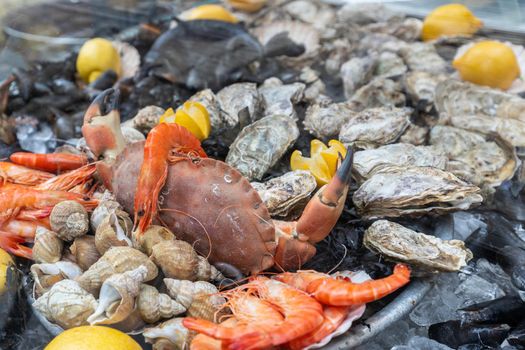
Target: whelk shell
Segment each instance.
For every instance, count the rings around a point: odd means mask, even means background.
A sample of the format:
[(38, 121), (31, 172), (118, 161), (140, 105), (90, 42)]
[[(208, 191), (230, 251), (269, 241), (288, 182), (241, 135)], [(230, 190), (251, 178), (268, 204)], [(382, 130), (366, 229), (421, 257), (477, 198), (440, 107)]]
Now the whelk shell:
[(36, 297), (37, 297), (48, 291), (55, 283), (65, 279), (74, 279), (82, 274), (82, 269), (74, 263), (66, 261), (57, 261), (59, 262), (51, 263), (33, 264), (30, 269), (31, 274), (34, 280), (33, 291)]
[(80, 237), (76, 238), (70, 248), (71, 252), (75, 258), (76, 263), (83, 269), (81, 270), (86, 270), (96, 262), (97, 262), (100, 257), (101, 256), (96, 248), (95, 243), (95, 237), (87, 235)]
[(139, 295), (137, 299), (137, 306), (143, 320), (149, 323), (154, 323), (158, 321), (162, 318), (166, 319), (183, 313), (187, 310), (183, 305), (172, 299), (166, 294), (160, 293), (155, 287), (143, 284), (140, 289)]
[(93, 313), (97, 306), (97, 302), (93, 296), (81, 288), (76, 281), (67, 279), (57, 283), (47, 292), (34, 302), (33, 306), (51, 322), (55, 323), (65, 329), (86, 325), (88, 316)]
[(98, 227), (94, 239), (94, 243), (99, 253), (104, 254), (109, 249), (114, 246), (132, 246), (132, 242), (129, 236), (131, 232), (133, 224), (128, 214), (120, 210), (118, 210), (109, 214), (101, 223)]
[(56, 233), (45, 228), (41, 227), (36, 229), (35, 238), (33, 249), (33, 259), (38, 263), (53, 263), (59, 261), (61, 257), (62, 253), (63, 245), (63, 241), (58, 237)]
[(98, 205), (94, 210), (91, 215), (90, 220), (91, 227), (94, 233), (100, 224), (109, 214), (114, 212), (118, 210), (123, 210), (120, 204), (114, 200), (101, 200)]
[(65, 241), (71, 241), (76, 238), (86, 234), (89, 229), (89, 224), (88, 213), (81, 204), (75, 201), (64, 201), (55, 205), (50, 215), (50, 224), (53, 231), (57, 233), (58, 237)]
[(161, 242), (175, 240), (175, 235), (168, 229), (162, 226), (152, 225), (141, 235), (139, 245), (140, 245), (140, 249), (144, 252), (150, 257), (152, 253), (152, 249), (156, 244)]
[(147, 343), (154, 344), (154, 349), (160, 350), (161, 349), (167, 350), (168, 349), (185, 349), (189, 348), (190, 340), (190, 333), (188, 329), (183, 326), (182, 322), (184, 318), (174, 318), (150, 328), (146, 328), (143, 333), (144, 336)]
[(364, 237), (364, 244), (370, 249), (380, 253), (396, 261), (402, 261), (435, 271), (456, 271), (465, 266), (469, 260), (473, 257), (472, 252), (466, 248), (464, 242), (460, 240), (453, 240), (445, 241), (433, 236), (413, 231), (398, 224), (384, 220), (380, 220), (373, 223), (366, 231)]

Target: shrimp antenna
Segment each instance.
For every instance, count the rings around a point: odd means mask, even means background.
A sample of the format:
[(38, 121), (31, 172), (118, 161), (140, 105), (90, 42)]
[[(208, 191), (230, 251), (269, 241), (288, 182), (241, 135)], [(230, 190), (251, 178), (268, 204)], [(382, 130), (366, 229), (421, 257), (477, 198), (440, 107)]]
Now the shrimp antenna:
[(328, 274), (330, 274), (340, 266), (346, 257), (348, 253), (348, 248), (343, 244), (341, 244), (343, 247), (345, 251), (344, 255), (343, 256), (340, 260), (332, 269), (328, 271)]

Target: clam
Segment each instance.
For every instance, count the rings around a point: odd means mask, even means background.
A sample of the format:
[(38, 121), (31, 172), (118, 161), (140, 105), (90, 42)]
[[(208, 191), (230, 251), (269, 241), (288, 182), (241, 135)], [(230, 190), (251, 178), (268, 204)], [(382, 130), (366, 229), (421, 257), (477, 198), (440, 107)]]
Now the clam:
[(255, 179), (260, 180), (267, 171), (278, 162), (299, 136), (299, 130), (295, 121), (287, 116), (283, 115), (274, 115), (265, 117), (246, 127), (240, 132), (230, 148), (230, 150), (226, 158), (226, 163), (237, 169), (244, 176), (251, 180)]
[(63, 201), (54, 206), (50, 215), (50, 223), (52, 231), (56, 232), (59, 238), (65, 241), (71, 241), (78, 237), (85, 235), (89, 229), (89, 222), (88, 213), (81, 204), (75, 201)]
[(54, 263), (49, 263), (33, 264), (30, 269), (31, 274), (34, 280), (34, 284), (33, 288), (35, 296), (40, 296), (49, 290), (53, 285), (62, 280), (67, 279), (74, 279), (82, 274), (82, 269), (74, 263), (66, 261), (59, 261)]
[(393, 260), (406, 262), (422, 268), (434, 271), (456, 271), (465, 266), (473, 256), (471, 251), (465, 247), (465, 243), (460, 240), (442, 240), (436, 237), (411, 230), (396, 223), (384, 220), (380, 220), (373, 223), (365, 232), (363, 241), (368, 248), (381, 254)]
[(422, 71), (413, 71), (406, 74), (403, 80), (403, 84), (408, 95), (411, 99), (414, 106), (417, 106), (417, 109), (422, 111), (429, 112), (433, 107), (435, 94), (437, 85), (448, 78), (448, 76), (444, 74), (434, 74)]
[(104, 281), (100, 290), (99, 302), (95, 311), (87, 320), (91, 325), (104, 324), (115, 324), (124, 321), (133, 311), (135, 307), (135, 299), (139, 294), (142, 283), (147, 278), (148, 270), (143, 264), (135, 269), (121, 273), (112, 275)]
[(269, 116), (277, 114), (281, 115), (285, 115), (295, 119), (297, 118), (294, 105), (301, 101), (305, 89), (305, 85), (301, 83), (285, 84), (277, 78), (269, 78), (260, 86), (258, 90), (261, 97), (264, 110), (263, 116)]
[(396, 142), (410, 124), (410, 115), (413, 109), (407, 108), (382, 107), (380, 108), (373, 108), (367, 109), (357, 114), (341, 127), (339, 136), (339, 140), (348, 147), (352, 145), (365, 149), (373, 148), (384, 145)]
[(100, 224), (109, 214), (114, 212), (118, 210), (123, 210), (120, 204), (114, 200), (101, 200), (98, 205), (94, 210), (91, 215), (90, 220), (91, 227), (94, 233)]
[(347, 98), (351, 98), (358, 89), (369, 82), (376, 68), (377, 62), (375, 57), (353, 57), (342, 65), (340, 71), (340, 75), (343, 82), (345, 95)]
[(304, 128), (317, 138), (324, 139), (334, 138), (338, 136), (342, 126), (352, 118), (357, 113), (352, 110), (352, 105), (346, 102), (340, 103), (333, 103), (329, 101), (326, 101), (310, 105), (306, 111), (304, 123)]
[(381, 107), (401, 107), (405, 106), (406, 100), (404, 93), (403, 95), (401, 84), (390, 79), (386, 79), (379, 77), (377, 77), (367, 84), (358, 89), (351, 97), (350, 100), (353, 109), (357, 111), (362, 111), (368, 108)]
[(409, 167), (389, 166), (378, 172), (360, 186), (353, 196), (353, 201), (359, 213), (366, 218), (393, 217), (408, 215), (421, 215), (427, 213), (441, 214), (452, 211), (461, 210), (466, 210), (481, 203), (483, 199), (479, 188), (461, 180), (452, 174), (436, 168), (407, 166)]
[(174, 350), (189, 349), (190, 340), (190, 331), (182, 325), (183, 318), (174, 318), (159, 324), (154, 327), (146, 328), (143, 333), (144, 336), (147, 343), (153, 344), (153, 349), (158, 350)]
[(121, 273), (135, 269), (142, 265), (146, 267), (148, 271), (145, 281), (149, 281), (155, 278), (158, 274), (158, 270), (156, 266), (146, 255), (139, 251), (130, 247), (112, 247), (94, 264), (86, 271), (82, 275), (77, 277), (76, 280), (82, 288), (94, 295), (98, 295), (100, 289), (104, 281), (114, 274)]
[(175, 235), (168, 229), (162, 226), (152, 225), (141, 235), (139, 245), (140, 245), (140, 249), (144, 252), (149, 256), (151, 256), (153, 246), (161, 242), (175, 240)]
[(374, 76), (382, 78), (392, 79), (401, 76), (407, 72), (407, 68), (403, 61), (396, 53), (385, 51), (380, 54), (377, 59), (377, 63), (374, 72)]
[(34, 302), (33, 306), (52, 323), (55, 323), (64, 329), (87, 325), (87, 319), (95, 310), (97, 306), (97, 302), (93, 295), (82, 289), (77, 282), (67, 279), (56, 283), (53, 287)]
[(137, 306), (143, 320), (149, 323), (154, 323), (158, 321), (162, 318), (166, 319), (184, 313), (187, 309), (175, 300), (171, 299), (169, 295), (160, 293), (155, 287), (144, 284), (140, 288), (140, 292), (137, 301)]
[(438, 54), (433, 44), (431, 43), (415, 42), (404, 46), (400, 50), (400, 54), (411, 71), (423, 71), (436, 74), (442, 73), (446, 73), (449, 66), (445, 60)]
[(103, 254), (112, 247), (117, 246), (132, 246), (132, 240), (128, 237), (131, 233), (133, 224), (128, 214), (119, 210), (109, 214), (98, 227), (94, 239), (94, 243), (99, 253)]
[(96, 262), (97, 262), (101, 255), (97, 249), (95, 243), (95, 237), (87, 235), (80, 237), (76, 238), (70, 248), (71, 252), (75, 258), (76, 263), (84, 270), (86, 270)]
[(35, 239), (33, 247), (33, 259), (38, 263), (53, 263), (58, 261), (61, 259), (63, 246), (63, 241), (59, 238), (55, 232), (46, 229), (42, 227), (38, 227), (35, 234)]
[(444, 170), (447, 163), (447, 157), (442, 153), (432, 147), (424, 146), (415, 146), (410, 144), (398, 143), (396, 144), (387, 145), (374, 149), (360, 151), (355, 153), (353, 166), (354, 174), (359, 181), (364, 181), (368, 179), (378, 172), (385, 168), (393, 165), (402, 166), (425, 166), (438, 168)]
[(269, 211), (271, 216), (286, 217), (297, 212), (302, 210), (308, 201), (312, 193), (317, 187), (316, 181), (309, 171), (297, 170), (285, 174), (262, 183), (254, 182), (250, 183), (259, 194)]
[[(221, 111), (221, 107), (218, 99), (211, 89), (206, 89), (198, 92), (191, 97), (190, 97), (189, 101), (198, 102), (204, 106), (208, 112), (209, 117), (211, 125), (211, 133), (213, 134), (233, 123), (233, 120), (229, 123), (223, 120), (223, 116), (228, 118), (228, 115), (223, 115)], [(226, 101), (228, 99), (224, 98), (229, 95), (227, 90), (223, 93), (223, 97)]]

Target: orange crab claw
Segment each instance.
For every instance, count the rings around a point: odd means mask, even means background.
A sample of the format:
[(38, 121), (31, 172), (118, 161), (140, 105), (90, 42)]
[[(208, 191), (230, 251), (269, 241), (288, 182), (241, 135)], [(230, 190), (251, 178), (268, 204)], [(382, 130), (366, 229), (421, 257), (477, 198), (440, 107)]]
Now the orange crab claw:
[(32, 260), (32, 249), (28, 247), (22, 245), (22, 243), (25, 243), (25, 239), (23, 238), (4, 231), (0, 231), (0, 248), (1, 248), (9, 253), (13, 254), (17, 256)]

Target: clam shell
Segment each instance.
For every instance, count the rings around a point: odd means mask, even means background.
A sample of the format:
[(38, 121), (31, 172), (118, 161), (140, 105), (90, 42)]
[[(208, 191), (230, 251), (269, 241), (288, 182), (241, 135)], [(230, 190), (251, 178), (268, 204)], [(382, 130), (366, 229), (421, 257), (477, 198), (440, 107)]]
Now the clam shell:
[(269, 78), (260, 86), (258, 90), (262, 98), (262, 102), (264, 109), (264, 116), (269, 116), (277, 114), (288, 116), (295, 119), (297, 116), (293, 106), (302, 100), (304, 91), (306, 86), (301, 83), (285, 84), (277, 78)]
[(33, 264), (30, 269), (31, 274), (34, 280), (33, 293), (34, 291), (35, 296), (40, 296), (46, 292), (56, 283), (65, 279), (74, 279), (82, 274), (82, 269), (74, 263), (66, 261), (57, 261), (59, 262), (51, 263)]
[(76, 281), (67, 279), (57, 283), (47, 292), (35, 301), (33, 306), (51, 322), (55, 323), (64, 329), (67, 329), (83, 325), (87, 325), (87, 319), (89, 315), (93, 313), (97, 306), (97, 302), (93, 296), (81, 288)]
[(137, 268), (120, 274), (115, 274), (106, 279), (102, 285), (100, 293), (99, 303), (95, 311), (87, 320), (91, 325), (102, 324), (115, 324), (123, 321), (131, 315), (135, 307), (135, 299), (139, 294), (141, 286), (148, 274), (148, 269), (143, 264)]
[(230, 150), (226, 158), (226, 163), (234, 167), (243, 175), (251, 180), (255, 179), (260, 180), (267, 171), (279, 161), (279, 160), (293, 144), (299, 136), (299, 130), (295, 121), (287, 116), (279, 115), (273, 115), (261, 119), (243, 129), (230, 147)]
[(65, 241), (71, 241), (78, 237), (85, 235), (89, 229), (89, 222), (88, 213), (81, 204), (75, 201), (64, 201), (55, 205), (50, 215), (50, 223), (52, 231), (56, 232), (59, 238)]
[(364, 243), (368, 248), (396, 261), (403, 261), (427, 269), (435, 271), (456, 271), (465, 266), (473, 256), (471, 251), (465, 247), (465, 242), (458, 240), (453, 240), (445, 241), (433, 236), (417, 232), (404, 227), (402, 225), (384, 220), (380, 220), (373, 223), (366, 231), (364, 237)]
[[(174, 318), (159, 324), (154, 327), (146, 328), (143, 333), (144, 336), (147, 343), (154, 344), (154, 348), (157, 343), (164, 343), (164, 346), (173, 346), (172, 348), (166, 347), (162, 349), (185, 349), (189, 348), (190, 340), (190, 332), (182, 325), (183, 318)], [(160, 350), (160, 347), (156, 348)]]
[(140, 243), (141, 250), (151, 257), (152, 252), (152, 248), (157, 244), (166, 241), (170, 241), (175, 240), (175, 235), (168, 229), (162, 226), (151, 225), (142, 235), (140, 238)]
[(304, 126), (306, 130), (316, 137), (325, 140), (331, 138), (335, 138), (338, 136), (343, 125), (351, 119), (357, 113), (352, 110), (352, 105), (346, 102), (340, 103), (333, 103), (329, 101), (325, 101), (317, 104), (310, 105), (307, 110), (305, 115)]
[(97, 262), (101, 255), (98, 251), (95, 245), (95, 237), (87, 235), (80, 237), (76, 238), (70, 248), (71, 252), (75, 258), (76, 263), (83, 269), (81, 270), (86, 270), (96, 262)]
[(166, 277), (193, 281), (198, 279), (198, 275), (199, 257), (191, 245), (186, 242), (178, 240), (171, 240), (158, 243), (152, 249), (151, 260), (161, 268)]
[(166, 294), (160, 294), (155, 287), (143, 284), (141, 287), (139, 295), (137, 299), (137, 306), (143, 320), (149, 323), (154, 323), (158, 321), (162, 318), (170, 318), (184, 313), (187, 310), (184, 306), (172, 299)]
[(128, 214), (120, 210), (111, 213), (104, 219), (98, 227), (94, 239), (94, 243), (99, 253), (103, 254), (112, 247), (117, 246), (132, 246), (132, 242), (129, 236), (130, 236), (133, 224)]
[(75, 280), (86, 290), (94, 295), (98, 295), (100, 289), (104, 281), (113, 275), (136, 269), (143, 264), (148, 270), (145, 281), (149, 281), (155, 278), (158, 274), (158, 270), (156, 266), (146, 255), (139, 251), (130, 247), (112, 247), (94, 264), (80, 276)]
[(459, 210), (466, 210), (473, 206), (480, 204), (483, 200), (478, 187), (467, 183), (459, 179), (455, 175), (436, 168), (428, 167), (406, 167), (390, 166), (375, 174), (368, 180), (362, 184), (354, 194), (353, 201), (359, 213), (366, 218), (395, 217), (406, 215), (421, 215), (427, 213), (439, 214)]
[(53, 263), (59, 261), (61, 257), (62, 253), (63, 245), (63, 241), (59, 238), (55, 232), (46, 229), (42, 227), (38, 227), (35, 234), (35, 239), (33, 247), (33, 259), (38, 263)]
[(433, 44), (431, 43), (414, 42), (404, 46), (400, 50), (400, 54), (411, 71), (423, 71), (436, 74), (442, 73), (446, 73), (449, 65), (437, 52)]
[(91, 215), (90, 220), (91, 227), (94, 233), (100, 224), (109, 214), (122, 209), (121, 205), (117, 202), (113, 200), (101, 200), (98, 205), (94, 210)]
[(271, 179), (264, 183), (251, 182), (252, 186), (256, 189), (267, 208), (272, 216), (285, 217), (302, 210), (307, 203), (313, 191), (318, 187), (315, 178), (308, 171), (296, 170), (285, 174), (276, 178)]

